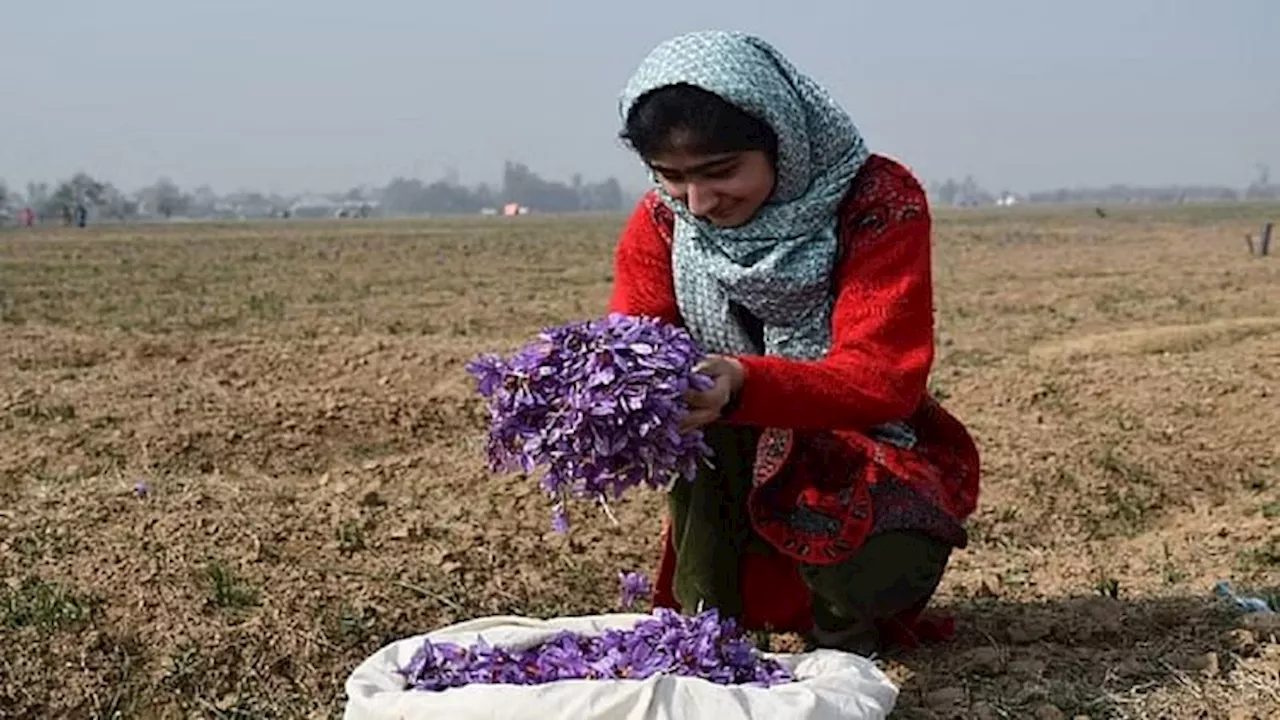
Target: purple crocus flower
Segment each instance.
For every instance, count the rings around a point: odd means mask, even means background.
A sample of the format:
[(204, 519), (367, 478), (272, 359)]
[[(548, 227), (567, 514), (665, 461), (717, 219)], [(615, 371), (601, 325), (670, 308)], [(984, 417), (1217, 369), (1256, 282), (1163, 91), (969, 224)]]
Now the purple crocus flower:
[(652, 592), (651, 583), (645, 575), (635, 572), (620, 572), (619, 576), (621, 588), (621, 604), (623, 608), (632, 608), (638, 601), (648, 599)]
[(564, 534), (568, 532), (570, 528), (570, 524), (565, 509), (561, 503), (553, 509), (552, 526), (553, 531), (558, 534)]
[(568, 497), (599, 502), (620, 498), (626, 490), (639, 486), (667, 490), (674, 481), (694, 479), (700, 461), (712, 454), (700, 431), (681, 433), (678, 425), (688, 410), (684, 395), (691, 389), (708, 389), (712, 379), (694, 371), (703, 354), (687, 331), (654, 318), (612, 314), (604, 318), (544, 329), (533, 341), (506, 359), (493, 354), (480, 355), (466, 365), (487, 403), (490, 421), (486, 446), (490, 468), (496, 472), (542, 473), (540, 484), (556, 508), (552, 522), (558, 532), (569, 528), (564, 503)]

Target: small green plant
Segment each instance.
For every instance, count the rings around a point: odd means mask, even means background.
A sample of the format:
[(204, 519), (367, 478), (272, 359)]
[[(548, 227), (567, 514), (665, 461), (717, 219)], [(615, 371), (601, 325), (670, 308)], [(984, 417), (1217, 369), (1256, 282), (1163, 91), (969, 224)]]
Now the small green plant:
[(54, 629), (79, 624), (89, 619), (99, 602), (93, 597), (77, 593), (61, 585), (49, 582), (35, 576), (29, 576), (15, 587), (0, 587), (0, 625), (10, 628), (34, 627), (44, 629)]
[(263, 320), (279, 320), (285, 315), (285, 302), (284, 298), (273, 292), (268, 291), (260, 294), (251, 294), (246, 301), (246, 309), (251, 315)]
[(1118, 599), (1121, 592), (1121, 588), (1119, 580), (1104, 573), (1100, 573), (1095, 582), (1095, 590), (1100, 596)]
[(376, 611), (371, 608), (352, 605), (344, 602), (339, 609), (337, 618), (331, 627), (330, 634), (331, 639), (340, 644), (349, 645), (360, 645), (369, 639), (373, 634), (377, 617)]
[(363, 526), (359, 520), (347, 520), (340, 525), (337, 532), (337, 536), (340, 551), (347, 553), (356, 552), (367, 548)]
[(204, 573), (209, 586), (212, 605), (223, 608), (245, 608), (258, 604), (259, 597), (257, 591), (250, 587), (242, 585), (229, 566), (219, 560), (215, 560), (208, 563), (205, 568)]
[(1271, 538), (1262, 546), (1241, 551), (1240, 558), (1245, 564), (1268, 569), (1280, 568), (1280, 535)]
[(1168, 543), (1164, 543), (1163, 548), (1164, 559), (1163, 560), (1163, 574), (1165, 583), (1169, 585), (1175, 585), (1187, 578), (1187, 574), (1178, 570), (1174, 562), (1171, 550)]

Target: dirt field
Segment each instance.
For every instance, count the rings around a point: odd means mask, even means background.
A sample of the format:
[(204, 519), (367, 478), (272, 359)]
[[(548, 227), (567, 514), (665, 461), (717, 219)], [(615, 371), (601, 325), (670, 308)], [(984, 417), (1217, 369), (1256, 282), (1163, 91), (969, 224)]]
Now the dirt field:
[[(356, 663), (388, 641), (483, 613), (580, 614), (616, 609), (618, 569), (650, 570), (656, 562), (661, 499), (638, 497), (618, 507), (621, 529), (596, 512), (579, 512), (569, 539), (548, 534), (548, 509), (532, 484), (486, 474), (482, 454), (483, 410), (461, 368), (474, 353), (511, 350), (542, 326), (598, 313), (607, 296), (617, 218), (204, 225), (0, 232), (0, 717), (330, 717), (340, 712), (343, 680)], [(1260, 592), (1280, 586), (1280, 257), (1250, 258), (1242, 237), (1270, 210), (1242, 207), (1158, 211), (957, 213), (939, 217), (935, 255), (940, 350), (932, 387), (974, 431), (984, 452), (985, 486), (970, 548), (957, 555), (937, 602), (961, 623), (954, 644), (887, 658), (884, 665), (903, 688), (898, 718), (1263, 718), (1280, 716), (1280, 645), (1271, 629), (1228, 615), (1212, 604), (1211, 589), (1220, 578)]]

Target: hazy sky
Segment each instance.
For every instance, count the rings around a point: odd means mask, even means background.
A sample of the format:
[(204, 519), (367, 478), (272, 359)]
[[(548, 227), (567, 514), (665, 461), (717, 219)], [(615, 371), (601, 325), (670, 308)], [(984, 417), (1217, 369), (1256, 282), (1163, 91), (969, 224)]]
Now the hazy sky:
[(901, 158), (929, 180), (971, 173), (989, 189), (1027, 190), (1076, 184), (1205, 182), (1244, 186), (1262, 161), (1280, 168), (1280, 5), (1276, 0), (965, 0), (785, 0), (693, 0), (658, 2), (471, 0), (4, 0), (0, 8), (0, 176), (19, 186), (31, 178), (56, 179), (81, 169), (132, 189), (167, 174), (183, 185), (210, 183), (215, 189), (336, 190), (406, 174), (436, 180), (452, 165), (468, 183), (499, 178), (503, 159), (521, 160), (546, 177), (615, 175), (632, 187), (644, 183), (638, 164), (617, 142), (616, 96), (643, 55), (667, 36), (699, 28), (739, 29), (759, 33), (834, 92), (854, 117), (873, 149)]

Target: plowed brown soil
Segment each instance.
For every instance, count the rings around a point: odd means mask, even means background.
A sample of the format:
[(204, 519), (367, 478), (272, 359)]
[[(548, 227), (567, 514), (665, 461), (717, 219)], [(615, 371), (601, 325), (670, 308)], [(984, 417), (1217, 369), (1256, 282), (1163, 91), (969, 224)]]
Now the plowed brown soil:
[[(180, 225), (0, 233), (0, 717), (333, 717), (342, 709), (342, 683), (354, 665), (386, 642), (478, 614), (590, 614), (615, 609), (618, 569), (651, 569), (656, 560), (661, 498), (640, 494), (616, 507), (620, 528), (592, 508), (578, 510), (570, 537), (550, 535), (548, 508), (531, 483), (484, 471), (484, 413), (462, 366), (476, 352), (512, 350), (544, 325), (590, 316), (605, 306), (618, 219), (519, 219), (416, 222)], [(1270, 718), (1280, 713), (1280, 652), (1276, 627), (1234, 616), (1212, 602), (1211, 587), (1219, 578), (1264, 593), (1280, 584), (1280, 257), (1250, 258), (1241, 239), (1274, 207), (1115, 212), (1103, 220), (1086, 211), (943, 214), (938, 220), (935, 259), (940, 348), (932, 388), (972, 429), (984, 450), (985, 486), (970, 548), (957, 555), (937, 602), (960, 620), (956, 642), (883, 659), (903, 691), (897, 718)]]

